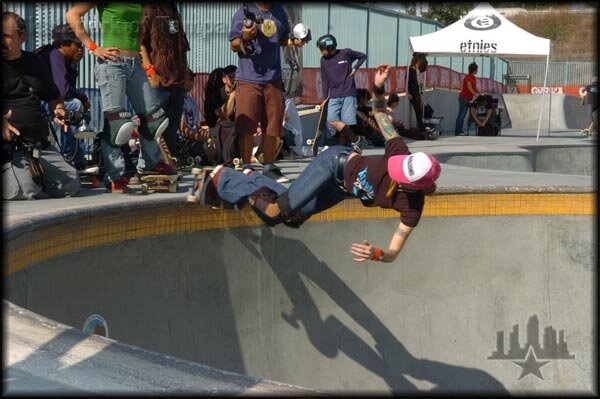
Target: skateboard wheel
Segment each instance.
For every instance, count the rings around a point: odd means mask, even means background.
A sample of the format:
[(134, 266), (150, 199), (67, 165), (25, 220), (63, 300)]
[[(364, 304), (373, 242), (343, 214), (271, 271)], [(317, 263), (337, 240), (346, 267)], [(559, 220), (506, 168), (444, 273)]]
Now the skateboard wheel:
[(318, 105), (316, 107), (315, 105), (315, 110), (318, 111), (320, 111), (321, 107), (322, 106)]
[(236, 167), (237, 166), (241, 165), (242, 162), (241, 161), (239, 158), (235, 158), (233, 159), (233, 163)]
[(202, 173), (202, 169), (200, 168), (192, 168), (192, 169), (191, 173), (195, 175), (200, 175)]
[(309, 139), (306, 141), (307, 145), (312, 145), (312, 141), (313, 140)]

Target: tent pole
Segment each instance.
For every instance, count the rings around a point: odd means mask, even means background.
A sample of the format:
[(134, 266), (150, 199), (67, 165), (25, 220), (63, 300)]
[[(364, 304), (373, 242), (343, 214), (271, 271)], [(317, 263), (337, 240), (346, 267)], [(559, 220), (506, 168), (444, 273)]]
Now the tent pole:
[[(549, 110), (548, 123), (548, 127), (547, 136), (550, 137), (551, 123), (551, 116), (552, 110), (551, 105), (552, 91), (553, 90), (549, 89)], [(549, 54), (548, 55), (547, 59), (548, 59), (547, 63), (546, 72), (546, 77), (548, 73), (549, 64), (549, 60), (551, 55), (552, 49), (552, 42), (550, 42)]]
[[(541, 127), (541, 123), (543, 111), (544, 97), (546, 93), (547, 81), (548, 69), (549, 63), (549, 59), (550, 55), (548, 53), (547, 58), (546, 67), (546, 71), (544, 81), (544, 88), (542, 96), (542, 98), (540, 106), (540, 112), (539, 116), (537, 133), (536, 137), (536, 141), (539, 141), (539, 135)], [(548, 135), (549, 133), (549, 128), (548, 130)], [(549, 117), (550, 119), (550, 114)]]

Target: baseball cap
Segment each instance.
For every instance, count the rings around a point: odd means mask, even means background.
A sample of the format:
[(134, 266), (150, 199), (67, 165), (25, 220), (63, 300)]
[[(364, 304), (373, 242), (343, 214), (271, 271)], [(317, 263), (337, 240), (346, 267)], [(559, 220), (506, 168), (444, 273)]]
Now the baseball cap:
[(63, 42), (71, 41), (81, 45), (81, 42), (76, 36), (69, 24), (65, 23), (60, 25), (55, 26), (52, 32), (53, 45)]
[(438, 161), (434, 156), (421, 152), (412, 154), (391, 156), (388, 160), (388, 174), (396, 182), (408, 185), (417, 189), (424, 189), (430, 187), (437, 179), (441, 172), (441, 167)]

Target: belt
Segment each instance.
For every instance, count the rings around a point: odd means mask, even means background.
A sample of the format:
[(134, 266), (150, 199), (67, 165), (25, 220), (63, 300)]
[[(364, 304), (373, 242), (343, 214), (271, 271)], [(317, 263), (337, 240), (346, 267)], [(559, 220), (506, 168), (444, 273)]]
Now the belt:
[(336, 178), (339, 182), (343, 184), (344, 178), (344, 171), (350, 154), (346, 152), (342, 152), (338, 154), (337, 159), (337, 163)]

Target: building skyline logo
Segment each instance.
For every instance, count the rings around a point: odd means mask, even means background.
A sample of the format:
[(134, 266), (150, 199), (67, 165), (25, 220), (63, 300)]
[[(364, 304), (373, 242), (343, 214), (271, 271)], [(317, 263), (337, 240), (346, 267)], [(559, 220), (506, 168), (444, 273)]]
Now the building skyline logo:
[(564, 329), (557, 332), (551, 325), (544, 328), (542, 343), (540, 343), (540, 332), (539, 321), (537, 315), (531, 315), (527, 321), (526, 340), (525, 345), (521, 347), (519, 335), (519, 324), (513, 325), (512, 330), (509, 335), (508, 340), (509, 345), (506, 353), (505, 348), (504, 330), (496, 331), (496, 348), (487, 359), (490, 360), (514, 360), (512, 361), (523, 369), (519, 378), (519, 380), (530, 374), (532, 374), (543, 380), (543, 376), (540, 369), (551, 360), (560, 360), (575, 359), (574, 355), (570, 354), (565, 337)]

